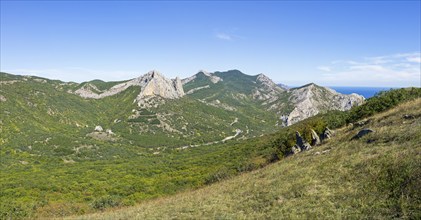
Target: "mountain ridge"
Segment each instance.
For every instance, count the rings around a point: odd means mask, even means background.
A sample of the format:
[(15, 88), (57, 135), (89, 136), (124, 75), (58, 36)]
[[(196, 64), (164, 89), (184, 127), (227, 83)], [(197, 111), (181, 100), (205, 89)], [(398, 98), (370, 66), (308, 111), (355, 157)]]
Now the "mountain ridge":
[(80, 88), (72, 92), (84, 98), (99, 99), (115, 95), (123, 91), (132, 86), (137, 86), (141, 88), (141, 91), (136, 99), (139, 102), (144, 98), (148, 96), (159, 96), (163, 98), (172, 99), (176, 99), (184, 96), (184, 91), (182, 87), (181, 81), (178, 77), (174, 80), (170, 80), (164, 77), (162, 74), (155, 70), (153, 70), (141, 76), (125, 82), (123, 82), (114, 86), (109, 89), (103, 91), (98, 89), (96, 86), (87, 82)]
[[(66, 92), (88, 99), (101, 99), (119, 94), (132, 86), (139, 87), (140, 91), (134, 102), (140, 107), (149, 108), (165, 103), (165, 99), (177, 99), (187, 96), (197, 100), (205, 104), (215, 106), (227, 110), (236, 111), (236, 107), (231, 104), (236, 103), (241, 105), (245, 101), (254, 103), (274, 112), (281, 117), (278, 123), (287, 126), (314, 115), (320, 112), (325, 112), (329, 110), (339, 110), (343, 111), (348, 109), (354, 105), (359, 105), (363, 102), (364, 98), (356, 94), (346, 95), (340, 94), (333, 90), (325, 87), (318, 86), (312, 83), (296, 88), (289, 89), (275, 84), (270, 78), (263, 74), (259, 74), (254, 76), (247, 75), (238, 70), (231, 70), (224, 72), (214, 72), (212, 73), (202, 70), (190, 77), (183, 79), (176, 78), (170, 80), (157, 71), (153, 70), (136, 78), (130, 80), (115, 82), (105, 82), (100, 80), (96, 80), (85, 82), (79, 84), (71, 82), (63, 82), (59, 84), (72, 85)], [(307, 97), (302, 97), (304, 93), (308, 94)]]
[[(252, 97), (253, 92), (259, 90), (264, 96), (267, 89), (256, 81), (256, 77), (244, 75), (237, 72), (233, 75), (216, 73), (222, 80), (215, 84), (204, 74), (183, 86), (190, 89), (205, 83), (210, 88), (202, 89), (177, 99), (165, 99), (158, 96), (149, 96), (148, 106), (139, 106), (135, 99), (142, 92), (140, 86), (131, 86), (118, 94), (100, 99), (87, 99), (67, 91), (76, 91), (81, 85), (33, 77), (23, 77), (0, 73), (0, 157), (0, 168), (2, 175), (0, 179), (0, 188), (5, 189), (0, 196), (0, 218), (15, 218), (54, 217), (99, 211), (111, 207), (133, 205), (141, 201), (206, 185), (236, 174), (256, 169), (278, 160), (289, 153), (294, 144), (292, 133), (298, 130), (304, 139), (309, 140), (308, 125), (319, 135), (327, 125), (331, 128), (357, 121), (363, 116), (368, 116), (374, 112), (395, 105), (401, 101), (419, 95), (419, 89), (392, 91), (371, 99), (349, 112), (331, 111), (283, 128), (276, 110), (269, 110), (267, 106), (287, 107), (291, 91), (280, 91), (280, 99), (271, 104)], [(120, 83), (95, 81), (94, 85), (100, 90), (106, 90)], [(329, 90), (321, 89), (320, 95)], [(410, 119), (416, 116), (406, 116)]]

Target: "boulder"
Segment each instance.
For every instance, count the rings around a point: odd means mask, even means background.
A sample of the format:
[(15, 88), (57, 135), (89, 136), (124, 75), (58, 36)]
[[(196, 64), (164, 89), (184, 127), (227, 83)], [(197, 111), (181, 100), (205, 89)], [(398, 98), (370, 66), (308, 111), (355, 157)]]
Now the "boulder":
[(96, 126), (94, 130), (98, 132), (102, 132), (103, 130), (103, 128), (102, 127), (98, 125), (99, 126)]
[(312, 140), (311, 141), (311, 145), (314, 146), (319, 145), (321, 142), (319, 137), (316, 132), (312, 129), (311, 130), (311, 136)]
[(334, 131), (330, 130), (327, 126), (325, 129), (325, 133), (326, 131), (329, 135), (330, 134), (331, 137), (334, 133)]
[(355, 136), (353, 136), (351, 140), (354, 140), (359, 139), (368, 134), (374, 132), (374, 130), (367, 128), (365, 129), (363, 129), (358, 132)]
[(311, 145), (305, 141), (303, 137), (302, 137), (298, 131), (296, 133), (296, 143), (295, 147), (296, 146), (302, 151), (311, 149)]
[(292, 152), (292, 154), (296, 154), (300, 152), (301, 152), (300, 146), (299, 148), (297, 145), (294, 145), (291, 150)]
[(106, 131), (105, 132), (109, 135), (114, 135), (114, 131), (113, 133), (111, 129), (106, 129)]
[(323, 141), (329, 139), (333, 136), (334, 132), (332, 131), (327, 127), (326, 127), (322, 135), (321, 136), (321, 140)]

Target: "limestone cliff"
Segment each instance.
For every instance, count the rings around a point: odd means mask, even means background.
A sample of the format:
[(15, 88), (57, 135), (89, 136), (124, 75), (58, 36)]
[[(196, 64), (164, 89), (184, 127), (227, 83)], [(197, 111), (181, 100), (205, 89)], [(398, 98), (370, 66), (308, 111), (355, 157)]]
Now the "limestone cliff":
[(252, 97), (255, 99), (264, 101), (263, 104), (264, 105), (275, 102), (279, 99), (279, 95), (283, 92), (285, 91), (285, 90), (274, 83), (270, 78), (263, 74), (259, 74), (256, 79), (256, 83), (259, 84), (253, 92)]
[[(157, 71), (151, 71), (140, 77), (124, 82), (119, 83), (113, 86), (105, 87), (101, 84), (97, 86), (91, 82), (86, 83), (73, 93), (85, 98), (99, 99), (117, 94), (127, 89), (132, 86), (137, 86), (141, 88), (140, 92), (134, 101), (142, 108), (156, 107), (161, 104), (165, 103), (165, 99), (177, 99), (187, 94), (192, 98), (209, 105), (231, 111), (236, 111), (237, 107), (233, 103), (249, 102), (249, 104), (257, 104), (266, 110), (274, 112), (280, 117), (277, 125), (288, 126), (312, 116), (331, 110), (339, 110), (343, 111), (348, 110), (355, 105), (360, 105), (365, 100), (362, 96), (355, 94), (347, 95), (341, 94), (329, 88), (318, 86), (312, 83), (298, 88), (288, 89), (281, 87), (273, 82), (272, 80), (263, 74), (252, 76), (246, 75), (238, 71), (234, 71), (209, 73), (205, 71), (201, 71), (194, 76), (181, 80), (178, 78), (171, 80), (166, 78)], [(206, 94), (202, 91), (199, 95), (196, 91), (206, 90)], [(188, 89), (186, 94), (183, 87)], [(100, 90), (100, 88), (110, 88)]]
[(176, 99), (181, 97), (185, 95), (182, 85), (181, 80), (177, 77), (176, 79), (172, 80), (166, 78), (161, 74), (157, 71), (153, 70), (142, 76), (123, 83), (118, 84), (114, 86), (107, 90), (103, 91), (99, 89), (93, 84), (87, 83), (80, 88), (73, 92), (73, 93), (85, 98), (99, 99), (117, 94), (124, 91), (132, 86), (137, 86), (141, 87), (141, 91), (137, 97), (137, 101), (150, 96), (156, 96), (167, 99)]
[(353, 106), (362, 104), (364, 101), (364, 97), (360, 95), (356, 94), (344, 95), (346, 94), (341, 94), (331, 89), (325, 87), (321, 87), (312, 83), (302, 87), (290, 90), (291, 94), (289, 100), (295, 107), (289, 114), (286, 119), (286, 124), (291, 125), (306, 118), (313, 116), (321, 112), (324, 112), (330, 110), (338, 110), (342, 111), (349, 110)]
[(139, 100), (145, 97), (150, 96), (158, 96), (163, 98), (172, 99), (176, 99), (184, 96), (184, 92), (183, 88), (181, 84), (181, 80), (177, 77), (176, 79), (172, 80), (166, 78), (157, 71), (152, 71), (139, 78), (138, 79), (138, 85), (140, 85), (142, 89), (140, 93), (137, 98)]

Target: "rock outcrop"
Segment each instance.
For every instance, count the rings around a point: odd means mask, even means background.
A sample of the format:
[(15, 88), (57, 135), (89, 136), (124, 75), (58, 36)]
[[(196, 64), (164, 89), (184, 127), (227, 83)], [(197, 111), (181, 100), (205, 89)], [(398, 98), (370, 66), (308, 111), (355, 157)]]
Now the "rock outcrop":
[[(225, 72), (221, 72), (211, 73), (202, 71), (191, 77), (181, 80), (178, 78), (171, 80), (166, 78), (156, 71), (151, 71), (140, 77), (115, 85), (110, 88), (101, 90), (105, 86), (92, 82), (88, 82), (75, 91), (69, 91), (85, 98), (99, 99), (117, 94), (124, 91), (132, 86), (137, 86), (141, 88), (140, 92), (134, 101), (139, 107), (146, 108), (151, 108), (156, 107), (166, 102), (166, 99), (177, 99), (187, 94), (192, 94), (200, 90), (205, 90), (209, 91), (209, 95), (199, 100), (211, 105), (216, 105), (230, 111), (236, 110), (235, 106), (230, 107), (231, 103), (211, 103), (211, 100), (215, 100), (212, 96), (226, 96), (230, 95), (232, 97), (223, 97), (227, 100), (233, 98), (237, 100), (243, 99), (248, 102), (248, 99), (262, 106), (269, 111), (276, 112), (280, 117), (279, 126), (288, 126), (315, 115), (332, 110), (348, 110), (355, 105), (359, 105), (364, 102), (364, 97), (356, 94), (346, 95), (338, 93), (334, 90), (316, 85), (312, 83), (299, 88), (287, 89), (283, 88), (276, 84), (268, 77), (263, 74), (255, 76), (248, 76), (236, 70)], [(226, 94), (219, 94), (220, 87), (229, 92)], [(184, 92), (183, 86), (189, 89), (187, 93)], [(201, 95), (205, 94), (201, 91)]]
[(274, 83), (270, 78), (263, 74), (258, 74), (260, 75), (257, 75), (256, 81), (262, 85), (266, 88), (266, 91), (274, 91), (281, 92), (285, 90), (286, 90)]
[(205, 85), (207, 86), (198, 87), (190, 90), (186, 92), (187, 96), (189, 94), (192, 94), (197, 91), (204, 89), (210, 88), (210, 86), (209, 85)]
[(296, 131), (296, 144), (292, 149), (292, 153), (295, 154), (299, 152), (311, 149), (311, 145), (305, 141), (303, 137), (302, 137), (298, 131)]
[(293, 154), (296, 154), (301, 152), (301, 148), (296, 145), (294, 145), (291, 150), (292, 155)]
[(115, 133), (110, 129), (106, 129), (106, 131), (105, 132), (109, 135), (115, 135)]
[(188, 78), (182, 80), (182, 85), (184, 85), (190, 82), (195, 80), (198, 76), (199, 74), (203, 74), (207, 77), (208, 77), (210, 81), (214, 84), (215, 84), (219, 82), (224, 80), (223, 79), (215, 75), (213, 74), (215, 73), (211, 73), (204, 70), (200, 70), (198, 73)]
[(263, 74), (259, 74), (256, 78), (256, 83), (260, 84), (253, 92), (252, 96), (254, 100), (255, 99), (264, 101), (261, 105), (266, 105), (270, 103), (272, 103), (278, 100), (281, 93), (285, 91), (285, 90), (280, 87), (273, 82), (270, 78)]
[(94, 130), (94, 131), (98, 132), (102, 132), (103, 130), (102, 126), (96, 126)]
[(328, 127), (326, 127), (322, 135), (321, 136), (321, 141), (323, 141), (327, 140), (331, 138), (333, 134), (333, 130), (332, 132)]
[(138, 100), (148, 96), (157, 96), (168, 99), (176, 99), (181, 97), (185, 95), (182, 85), (181, 81), (178, 77), (174, 80), (167, 79), (157, 71), (152, 71), (139, 78), (135, 79), (137, 85), (139, 85), (142, 89), (140, 93), (137, 97)]
[(287, 85), (283, 84), (280, 83), (276, 85), (278, 85), (278, 86), (285, 90), (289, 90), (291, 88)]
[(312, 129), (311, 130), (311, 136), (312, 140), (311, 141), (311, 145), (314, 146), (319, 145), (321, 142), (319, 137), (317, 133)]
[(348, 110), (353, 106), (362, 104), (364, 101), (364, 97), (357, 94), (353, 94), (347, 95), (338, 93), (331, 89), (325, 87), (321, 87), (312, 83), (296, 89), (289, 90), (291, 94), (289, 101), (295, 106), (293, 110), (289, 113), (287, 121), (288, 126), (307, 118), (315, 115), (321, 112), (324, 112), (330, 110), (338, 110), (343, 111)]
[(181, 97), (185, 95), (182, 84), (181, 80), (177, 77), (176, 79), (172, 80), (166, 78), (157, 71), (151, 71), (146, 74), (142, 76), (123, 83), (118, 84), (105, 91), (102, 91), (92, 84), (87, 83), (73, 93), (85, 98), (99, 99), (115, 95), (126, 90), (127, 89), (132, 86), (137, 86), (141, 87), (141, 91), (137, 97), (137, 101), (149, 96), (158, 96), (165, 99), (176, 99)]

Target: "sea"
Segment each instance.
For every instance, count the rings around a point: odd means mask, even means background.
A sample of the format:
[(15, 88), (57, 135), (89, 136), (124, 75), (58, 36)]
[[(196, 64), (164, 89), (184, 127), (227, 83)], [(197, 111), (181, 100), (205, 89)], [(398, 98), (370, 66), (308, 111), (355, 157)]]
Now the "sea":
[(330, 88), (340, 93), (344, 94), (348, 94), (355, 93), (363, 96), (367, 99), (372, 97), (377, 93), (383, 91), (387, 91), (392, 89), (396, 89), (398, 88), (384, 87), (345, 87), (331, 86), (327, 86)]

